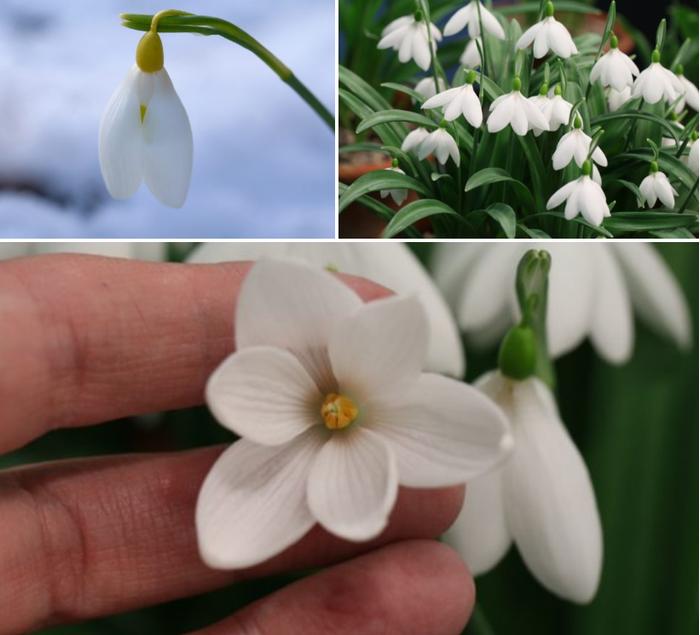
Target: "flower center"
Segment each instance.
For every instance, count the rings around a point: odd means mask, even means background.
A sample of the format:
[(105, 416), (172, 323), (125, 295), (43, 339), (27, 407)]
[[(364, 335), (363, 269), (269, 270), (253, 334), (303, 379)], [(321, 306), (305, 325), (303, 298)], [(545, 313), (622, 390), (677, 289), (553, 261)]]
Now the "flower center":
[(353, 423), (357, 418), (359, 411), (354, 401), (345, 395), (333, 393), (329, 393), (325, 398), (321, 407), (321, 414), (325, 426), (330, 430), (339, 430), (347, 427)]

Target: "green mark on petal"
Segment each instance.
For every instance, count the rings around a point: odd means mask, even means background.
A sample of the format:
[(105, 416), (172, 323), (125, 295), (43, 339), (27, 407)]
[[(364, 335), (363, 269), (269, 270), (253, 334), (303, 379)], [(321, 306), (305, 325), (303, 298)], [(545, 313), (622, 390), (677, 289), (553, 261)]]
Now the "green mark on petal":
[(148, 106), (146, 105), (141, 104), (140, 107), (140, 118), (142, 125), (144, 122), (145, 117), (146, 115)]

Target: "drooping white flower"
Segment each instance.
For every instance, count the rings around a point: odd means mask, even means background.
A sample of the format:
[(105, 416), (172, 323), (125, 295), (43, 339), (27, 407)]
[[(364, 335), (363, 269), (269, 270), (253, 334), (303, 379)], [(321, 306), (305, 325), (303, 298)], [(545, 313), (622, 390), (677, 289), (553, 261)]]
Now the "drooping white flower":
[(548, 94), (548, 87), (544, 83), (538, 95), (528, 99), (538, 108), (545, 118), (549, 125), (546, 129), (533, 128), (533, 132), (535, 136), (539, 136), (545, 131), (555, 132), (561, 125), (568, 124), (573, 106), (561, 96), (561, 88), (557, 85), (552, 94)]
[(408, 133), (408, 134), (402, 142), (401, 149), (406, 152), (411, 152), (418, 155), (418, 150), (422, 143), (430, 134), (427, 128), (419, 127)]
[(520, 136), (526, 135), (529, 130), (545, 130), (549, 128), (549, 123), (538, 107), (527, 99), (520, 91), (521, 86), (520, 79), (516, 77), (513, 83), (513, 90), (509, 93), (502, 95), (493, 101), (489, 109), (491, 113), (487, 121), (488, 132), (495, 133), (510, 125), (515, 133)]
[(690, 145), (690, 149), (689, 154), (685, 157), (684, 161), (686, 165), (691, 169), (696, 176), (698, 176), (700, 168), (699, 164), (700, 158), (698, 142), (698, 138), (695, 138)]
[(632, 97), (642, 97), (644, 101), (651, 104), (655, 104), (664, 99), (669, 103), (673, 103), (684, 91), (683, 87), (679, 79), (672, 72), (661, 65), (660, 60), (660, 54), (658, 50), (654, 50), (652, 54), (652, 63), (636, 79), (632, 88)]
[(659, 200), (667, 209), (673, 209), (675, 205), (675, 197), (679, 194), (672, 186), (667, 177), (663, 172), (659, 171), (659, 166), (654, 160), (651, 164), (650, 173), (642, 182), (638, 188), (644, 198), (638, 202), (641, 207), (646, 203), (649, 208), (653, 208)]
[(440, 31), (434, 24), (430, 24), (430, 35), (426, 25), (419, 12), (415, 14), (398, 18), (387, 25), (382, 33), (382, 38), (377, 45), (379, 49), (386, 49), (390, 48), (398, 51), (399, 62), (406, 63), (412, 59), (423, 70), (427, 70), (430, 66), (431, 60), (430, 41), (432, 40), (433, 55), (437, 48), (437, 44), (442, 38)]
[[(581, 120), (576, 116), (574, 123), (574, 128), (569, 132), (562, 136), (552, 157), (553, 166), (555, 170), (562, 170), (574, 160), (578, 167), (582, 167), (588, 156), (592, 142), (592, 138), (581, 129)], [(602, 149), (599, 146), (595, 148), (591, 157), (594, 162), (604, 167), (608, 165), (608, 161)]]
[[(400, 189), (380, 190), (380, 198), (386, 198), (390, 196), (392, 198), (396, 205), (400, 206), (404, 202), (408, 195), (408, 191), (404, 188), (405, 189)], [(401, 174), (406, 174), (400, 167), (393, 165), (385, 170), (395, 172)]]
[(495, 401), (503, 410), (510, 424), (515, 442), (513, 452), (499, 469), (469, 481), (463, 510), (444, 538), (462, 555), (474, 576), (489, 571), (502, 559), (514, 541), (528, 568), (541, 584), (555, 594), (571, 601), (584, 604), (591, 601), (597, 590), (601, 574), (603, 551), (602, 529), (590, 475), (583, 459), (560, 418), (555, 401), (548, 387), (535, 377), (520, 381), (509, 379), (497, 370), (478, 379), (476, 386)]
[(479, 19), (480, 14), (484, 30), (499, 39), (505, 40), (505, 33), (497, 18), (478, 0), (470, 0), (467, 5), (455, 12), (445, 25), (444, 34), (447, 37), (455, 34), (467, 27), (469, 36), (475, 38), (481, 35), (481, 29)]
[(590, 79), (591, 82), (599, 81), (604, 87), (611, 87), (619, 92), (633, 85), (634, 78), (640, 74), (639, 68), (625, 53), (619, 50), (617, 37), (613, 35), (611, 38), (611, 47), (609, 51), (600, 57), (591, 70)]
[(606, 89), (606, 94), (609, 108), (611, 112), (615, 112), (631, 99), (632, 95), (632, 91), (631, 87), (625, 87), (622, 91), (618, 91), (613, 88)]
[(614, 243), (594, 241), (563, 244), (550, 242), (546, 243), (508, 244), (441, 244), (436, 248), (432, 264), (436, 280), (456, 314), (460, 326), (474, 346), (495, 346), (508, 328), (520, 319), (518, 304), (514, 289), (517, 264), (528, 249), (546, 249), (552, 254), (546, 323), (549, 352), (556, 357), (568, 353), (588, 338), (599, 355), (611, 363), (625, 363), (631, 355), (634, 341), (633, 310), (653, 329), (686, 350), (692, 341), (692, 329), (689, 310), (682, 291), (668, 267), (652, 245), (639, 242)]
[[(677, 140), (674, 138), (666, 136), (662, 136), (661, 142), (661, 146), (665, 148), (673, 147), (677, 145)], [(681, 133), (684, 129), (683, 125), (675, 118), (676, 116), (674, 112), (672, 112), (670, 118), (671, 121), (669, 123), (680, 131)]]
[(546, 205), (548, 210), (554, 209), (566, 201), (565, 212), (565, 218), (570, 221), (580, 214), (591, 224), (597, 226), (601, 225), (605, 217), (611, 216), (604, 192), (598, 182), (591, 178), (592, 166), (591, 161), (585, 161), (582, 174), (579, 178), (564, 185), (551, 196)]
[[(421, 95), (424, 99), (428, 99), (436, 94), (436, 90), (435, 77), (429, 76), (420, 80), (415, 87), (415, 91)], [(442, 91), (447, 89), (447, 85), (445, 81), (441, 76), (437, 79), (439, 90)]]
[(365, 304), (332, 274), (303, 265), (264, 261), (255, 264), (244, 282), (236, 305), (236, 351), (209, 377), (205, 399), (217, 420), (242, 438), (221, 455), (204, 481), (195, 510), (199, 550), (205, 562), (216, 568), (243, 568), (265, 561), (295, 543), (317, 523), (338, 537), (363, 542), (376, 536), (386, 527), (400, 484), (412, 487), (441, 487), (461, 483), (497, 465), (512, 444), (503, 415), (489, 399), (460, 381), (421, 372), (427, 343), (427, 323), (420, 304), (415, 298), (392, 297)]
[(443, 108), (444, 118), (448, 121), (453, 121), (462, 116), (474, 127), (479, 128), (483, 121), (483, 114), (480, 100), (475, 91), (473, 85), (477, 74), (472, 70), (467, 73), (467, 80), (464, 85), (449, 89), (430, 98), (422, 105), (423, 109)]
[(467, 68), (475, 69), (482, 65), (481, 56), (479, 52), (479, 47), (483, 47), (483, 42), (481, 36), (470, 39), (470, 40), (460, 58), (460, 63)]
[(193, 147), (192, 132), (187, 114), (163, 65), (162, 45), (157, 33), (147, 33), (139, 45), (137, 61), (111, 99), (102, 118), (99, 134), (99, 155), (101, 170), (107, 188), (112, 198), (123, 199), (132, 196), (144, 181), (155, 197), (165, 205), (178, 208), (184, 204), (191, 180)]
[(428, 157), (429, 155), (434, 154), (438, 162), (444, 166), (450, 156), (458, 167), (460, 163), (460, 154), (459, 149), (455, 140), (443, 127), (439, 127), (427, 135), (418, 148), (418, 158), (422, 160)]
[(680, 92), (681, 98), (676, 106), (675, 111), (680, 114), (684, 109), (686, 104), (695, 110), (698, 111), (700, 107), (700, 96), (697, 85), (694, 84), (684, 76), (684, 69), (682, 65), (678, 65), (676, 72), (676, 76), (680, 84), (681, 90)]
[(271, 258), (309, 264), (320, 269), (329, 269), (370, 279), (399, 294), (415, 296), (421, 303), (428, 319), (429, 331), (427, 370), (451, 375), (458, 378), (464, 377), (465, 363), (459, 330), (446, 303), (435, 284), (413, 253), (403, 242), (298, 242), (286, 241), (281, 242), (244, 242), (206, 243), (196, 248), (188, 258), (190, 263), (213, 263), (229, 261), (256, 261), (262, 258)]
[(553, 16), (554, 12), (554, 5), (549, 1), (546, 6), (545, 15), (542, 21), (538, 22), (524, 32), (516, 44), (516, 49), (524, 49), (533, 44), (534, 58), (541, 59), (550, 51), (564, 60), (579, 52), (570, 34), (564, 25), (556, 20)]

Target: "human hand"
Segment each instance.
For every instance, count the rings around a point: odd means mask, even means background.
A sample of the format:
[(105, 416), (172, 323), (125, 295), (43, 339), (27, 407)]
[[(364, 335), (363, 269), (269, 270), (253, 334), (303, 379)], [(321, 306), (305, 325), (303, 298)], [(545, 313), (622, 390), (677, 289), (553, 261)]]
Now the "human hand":
[[(215, 571), (204, 566), (197, 552), (193, 510), (200, 485), (222, 447), (173, 453), (125, 455), (58, 462), (0, 471), (0, 634), (23, 633), (51, 624), (84, 620), (208, 591), (233, 582), (285, 571), (333, 565), (253, 604), (224, 621), (199, 631), (206, 635), (262, 633), (390, 633), (434, 635), (459, 633), (470, 613), (474, 596), (472, 581), (457, 554), (430, 539), (442, 533), (453, 521), (463, 500), (461, 487), (444, 490), (402, 490), (386, 531), (374, 541), (360, 545), (339, 540), (316, 526), (300, 543), (264, 564), (241, 571)], [(10, 451), (55, 428), (89, 425), (126, 416), (202, 404), (205, 379), (233, 348), (233, 304), (250, 264), (200, 265), (155, 264), (86, 256), (57, 255), (6, 261), (0, 267), (0, 453)], [(385, 295), (387, 291), (363, 279), (342, 277), (366, 302)]]

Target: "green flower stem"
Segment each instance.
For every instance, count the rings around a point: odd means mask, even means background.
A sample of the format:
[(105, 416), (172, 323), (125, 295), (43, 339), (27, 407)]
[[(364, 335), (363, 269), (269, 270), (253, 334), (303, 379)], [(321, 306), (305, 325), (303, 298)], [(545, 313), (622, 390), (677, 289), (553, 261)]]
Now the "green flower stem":
[(482, 21), (482, 17), (480, 8), (481, 6), (481, 2), (477, 0), (476, 7), (477, 5), (478, 20), (480, 29), (481, 41), (481, 46), (476, 45), (481, 49), (481, 58), (483, 73), (488, 76), (488, 67), (486, 45), (486, 38), (484, 30)]
[[(302, 83), (286, 65), (254, 38), (234, 24), (218, 18), (188, 14), (164, 17), (158, 21), (158, 32), (172, 32), (195, 33), (205, 35), (218, 35), (235, 43), (250, 51), (259, 58), (269, 67), (305, 101), (328, 126), (331, 130), (335, 131), (335, 118), (310, 90)], [(121, 14), (122, 25), (128, 28), (141, 31), (150, 31), (153, 15), (133, 14)]]

